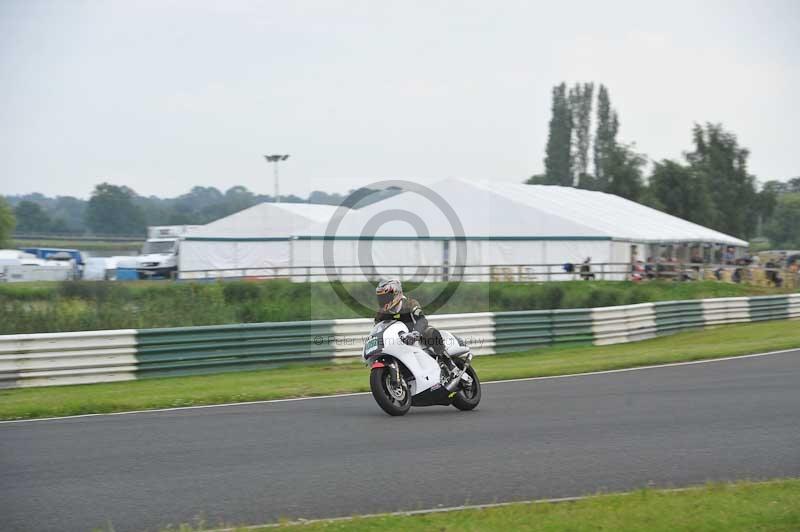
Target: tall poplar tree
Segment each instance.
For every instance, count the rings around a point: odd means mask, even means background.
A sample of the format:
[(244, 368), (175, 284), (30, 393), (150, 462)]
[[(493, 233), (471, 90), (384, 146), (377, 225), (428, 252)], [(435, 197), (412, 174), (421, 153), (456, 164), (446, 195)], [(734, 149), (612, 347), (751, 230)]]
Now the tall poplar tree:
[(545, 167), (545, 183), (558, 185), (573, 186), (571, 141), (573, 128), (572, 115), (569, 104), (566, 84), (562, 83), (553, 88), (552, 95), (552, 115), (549, 126), (549, 132), (544, 163)]
[(589, 148), (591, 140), (590, 134), (594, 87), (593, 83), (576, 83), (569, 93), (569, 103), (572, 115), (572, 120), (574, 132), (572, 143), (573, 175), (575, 180), (574, 185), (579, 186), (581, 180), (585, 180), (588, 175), (589, 167)]
[(607, 190), (610, 177), (607, 173), (608, 162), (613, 156), (617, 146), (616, 138), (619, 127), (618, 115), (611, 106), (608, 90), (605, 86), (601, 84), (598, 91), (597, 112), (597, 123), (594, 144), (594, 171), (597, 190)]

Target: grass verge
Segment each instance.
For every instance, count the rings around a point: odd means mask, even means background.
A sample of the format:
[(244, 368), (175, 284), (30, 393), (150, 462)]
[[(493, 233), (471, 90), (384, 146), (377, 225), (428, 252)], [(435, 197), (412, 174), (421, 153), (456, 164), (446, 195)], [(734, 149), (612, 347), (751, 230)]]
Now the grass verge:
[[(339, 365), (321, 364), (294, 364), (275, 369), (204, 376), (177, 377), (114, 383), (4, 390), (0, 390), (0, 419), (8, 420), (213, 404), (368, 391), (367, 370), (359, 362)], [(750, 324), (733, 325), (657, 338), (639, 342), (606, 346), (564, 346), (534, 350), (521, 353), (480, 357), (475, 360), (475, 366), (483, 381), (578, 373), (739, 355), (800, 347), (800, 327), (796, 319)]]
[[(800, 529), (800, 478), (758, 483), (746, 482), (711, 484), (679, 491), (647, 489), (626, 493), (599, 495), (571, 502), (553, 503), (521, 503), (491, 508), (412, 515), (397, 515), (373, 517), (355, 517), (350, 520), (313, 522), (305, 525), (285, 524), (276, 529), (301, 530), (305, 532), (325, 531), (329, 532), (344, 531), (364, 532), (392, 530), (453, 532), (488, 531), (515, 531), (596, 530), (664, 532), (671, 531), (795, 531)], [(247, 530), (267, 532), (275, 526)], [(190, 527), (181, 527), (184, 531), (194, 530)]]

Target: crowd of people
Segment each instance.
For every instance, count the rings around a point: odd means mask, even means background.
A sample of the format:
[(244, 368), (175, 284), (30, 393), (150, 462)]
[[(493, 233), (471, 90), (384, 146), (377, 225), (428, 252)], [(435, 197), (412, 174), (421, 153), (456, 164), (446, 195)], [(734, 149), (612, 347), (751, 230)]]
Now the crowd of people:
[[(800, 255), (789, 255), (784, 252), (771, 257), (763, 262), (759, 255), (753, 254), (736, 257), (735, 248), (731, 246), (718, 254), (716, 263), (707, 261), (695, 248), (687, 264), (672, 257), (662, 258), (648, 257), (647, 261), (634, 260), (631, 267), (631, 280), (640, 281), (661, 278), (672, 278), (676, 280), (687, 281), (703, 279), (706, 272), (710, 272), (716, 280), (729, 280), (736, 283), (742, 282), (747, 279), (752, 279), (754, 271), (762, 272), (764, 280), (771, 285), (779, 287), (783, 285), (786, 273), (797, 274), (800, 263)], [(725, 272), (730, 272), (729, 277)]]
[[(767, 284), (778, 287), (783, 286), (787, 275), (797, 276), (800, 265), (800, 253), (792, 254), (785, 252), (767, 253), (763, 258), (755, 254), (737, 256), (735, 248), (730, 246), (708, 257), (704, 257), (697, 248), (693, 249), (688, 261), (682, 261), (669, 254), (658, 257), (649, 256), (645, 261), (636, 258), (634, 253), (629, 275), (630, 280), (637, 282), (659, 279), (671, 279), (679, 281), (687, 281), (707, 279), (713, 279), (738, 283), (748, 281), (761, 280)], [(586, 281), (592, 280), (596, 278), (592, 268), (591, 257), (586, 257), (581, 263), (567, 263), (563, 265), (564, 272)]]

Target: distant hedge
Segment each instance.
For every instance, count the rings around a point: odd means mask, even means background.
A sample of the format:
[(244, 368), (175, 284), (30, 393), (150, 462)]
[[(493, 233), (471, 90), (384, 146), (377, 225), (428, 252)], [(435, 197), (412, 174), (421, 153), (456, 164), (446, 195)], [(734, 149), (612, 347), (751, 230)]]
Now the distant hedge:
[[(132, 328), (148, 328), (254, 322), (285, 321), (359, 317), (359, 313), (343, 303), (328, 283), (294, 283), (275, 279), (271, 281), (185, 282), (85, 282), (0, 284), (0, 334)], [(462, 283), (438, 313), (448, 313), (598, 307), (654, 301), (752, 295), (776, 293), (775, 289), (715, 282), (678, 282), (660, 281), (637, 284), (627, 282), (572, 281), (544, 283)], [(426, 304), (444, 289), (443, 283), (428, 283), (410, 289), (409, 294)], [(374, 302), (374, 286), (367, 283), (354, 283), (343, 286), (360, 301)]]

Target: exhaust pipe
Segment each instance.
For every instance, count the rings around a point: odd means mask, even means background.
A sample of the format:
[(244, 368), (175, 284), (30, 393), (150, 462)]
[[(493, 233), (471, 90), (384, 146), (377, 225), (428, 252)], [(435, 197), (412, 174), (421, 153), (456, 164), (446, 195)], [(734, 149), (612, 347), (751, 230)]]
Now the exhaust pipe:
[(445, 385), (445, 389), (450, 393), (454, 391), (458, 386), (461, 380), (462, 375), (466, 372), (467, 366), (466, 366), (461, 370)]

